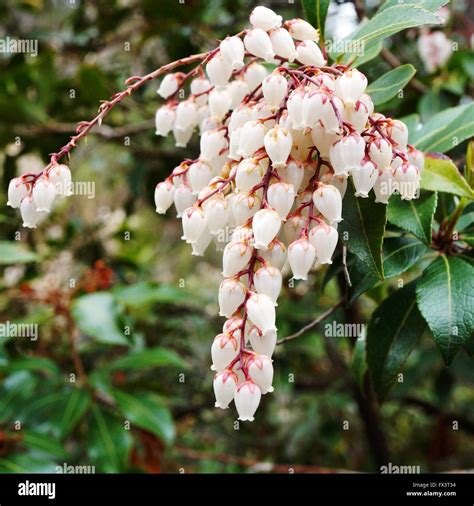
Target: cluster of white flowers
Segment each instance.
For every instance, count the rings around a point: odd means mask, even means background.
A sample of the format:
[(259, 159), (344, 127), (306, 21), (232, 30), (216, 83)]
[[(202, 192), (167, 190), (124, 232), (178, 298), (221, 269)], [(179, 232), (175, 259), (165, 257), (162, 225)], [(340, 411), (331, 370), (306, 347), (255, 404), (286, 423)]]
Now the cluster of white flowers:
[(321, 264), (329, 264), (338, 241), (337, 223), (341, 221), (342, 201), (350, 175), (357, 196), (365, 198), (373, 188), (377, 202), (387, 203), (394, 190), (398, 190), (404, 200), (416, 197), (424, 154), (407, 145), (408, 133), (405, 123), (374, 113), (372, 100), (366, 93), (367, 79), (360, 71), (339, 65), (326, 67), (326, 60), (318, 45), (318, 31), (304, 20), (295, 19), (282, 23), (282, 18), (268, 8), (257, 6), (249, 17), (252, 28), (237, 36), (227, 37), (207, 60), (204, 73), (191, 81), (189, 97), (179, 103), (175, 98), (187, 78), (182, 73), (170, 74), (162, 80), (158, 92), (167, 102), (156, 113), (156, 133), (161, 136), (173, 132), (177, 146), (185, 146), (198, 127), (200, 136), (200, 156), (195, 160), (184, 160), (155, 190), (156, 211), (164, 214), (174, 201), (178, 217), (182, 217), (183, 239), (190, 244), (194, 255), (202, 255), (213, 239), (223, 251), (223, 280), (218, 295), (220, 314), (227, 319), (220, 334), (215, 337), (211, 350), (216, 406), (225, 409), (234, 400), (240, 420), (253, 420), (262, 395), (272, 391), (273, 369), (271, 358), (277, 341), (275, 306), (282, 286), (282, 268), (287, 261), (294, 279), (306, 280), (310, 270)]
[(37, 223), (50, 212), (57, 197), (64, 197), (72, 195), (71, 186), (71, 173), (69, 168), (63, 164), (53, 164), (39, 175), (29, 173), (13, 179), (9, 183), (7, 204), (13, 208), (20, 208), (21, 215), (23, 220), (23, 226), (29, 228), (36, 228)]
[[(286, 21), (268, 8), (257, 6), (250, 15), (251, 28), (222, 41), (219, 47), (209, 52), (193, 71), (166, 74), (157, 93), (167, 101), (156, 113), (156, 134), (165, 136), (172, 132), (177, 146), (185, 147), (198, 127), (200, 136), (200, 156), (194, 160), (184, 160), (155, 190), (156, 212), (165, 213), (173, 203), (182, 222), (183, 239), (190, 244), (194, 255), (202, 255), (212, 241), (223, 251), (223, 280), (218, 295), (220, 315), (227, 319), (220, 334), (215, 337), (211, 349), (216, 407), (225, 408), (234, 400), (240, 420), (253, 420), (262, 395), (272, 391), (273, 374), (272, 357), (277, 340), (275, 307), (282, 287), (282, 268), (288, 264), (294, 279), (306, 280), (310, 271), (322, 264), (329, 264), (338, 242), (337, 226), (342, 219), (342, 200), (351, 176), (357, 197), (367, 198), (373, 189), (377, 201), (386, 204), (396, 189), (404, 200), (416, 197), (424, 155), (407, 144), (408, 132), (405, 123), (374, 113), (372, 99), (365, 92), (368, 79), (359, 71), (343, 65), (326, 66), (326, 59), (318, 44), (318, 31), (301, 18)], [(71, 177), (68, 167), (53, 162), (39, 175), (27, 174), (13, 180), (9, 188), (9, 205), (20, 208), (25, 226), (34, 227), (40, 216), (49, 210), (60, 188), (68, 188)], [(188, 98), (179, 101), (175, 98), (182, 93), (190, 80)]]

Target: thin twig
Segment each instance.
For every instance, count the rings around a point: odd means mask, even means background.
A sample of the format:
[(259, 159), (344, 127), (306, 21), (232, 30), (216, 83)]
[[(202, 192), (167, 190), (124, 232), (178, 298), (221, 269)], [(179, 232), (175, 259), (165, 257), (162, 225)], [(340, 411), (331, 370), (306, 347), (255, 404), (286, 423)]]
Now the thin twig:
[(342, 258), (343, 270), (347, 285), (351, 288), (352, 284), (347, 264), (347, 249), (346, 245), (343, 245), (342, 250)]
[(335, 305), (330, 308), (316, 319), (310, 323), (305, 326), (296, 333), (278, 340), (276, 344), (281, 344), (287, 341), (292, 340), (300, 336), (309, 330), (313, 328), (323, 321), (334, 312), (335, 312), (337, 308), (344, 304), (346, 299), (342, 297), (342, 299), (338, 301)]

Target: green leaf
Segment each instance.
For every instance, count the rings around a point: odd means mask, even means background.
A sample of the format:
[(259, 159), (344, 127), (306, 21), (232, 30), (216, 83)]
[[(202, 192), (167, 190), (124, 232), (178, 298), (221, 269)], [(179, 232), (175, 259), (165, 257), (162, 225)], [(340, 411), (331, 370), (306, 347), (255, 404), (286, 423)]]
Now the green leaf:
[(40, 456), (32, 455), (29, 453), (23, 453), (10, 456), (7, 458), (0, 458), (0, 472), (7, 473), (35, 473), (52, 474), (56, 472), (56, 463), (51, 461), (50, 456)]
[(401, 200), (399, 195), (392, 196), (387, 207), (387, 217), (388, 221), (401, 228), (413, 234), (427, 245), (431, 243), (432, 236), (431, 232), (433, 219), (437, 203), (437, 194), (423, 191), (420, 195), (418, 199), (408, 200)]
[(92, 414), (87, 435), (87, 449), (90, 460), (96, 467), (98, 472), (107, 473), (117, 473), (126, 471), (129, 467), (128, 463), (133, 441), (130, 431), (126, 429), (122, 421), (119, 420), (98, 407), (94, 406), (92, 410)]
[(302, 0), (303, 7), (305, 14), (306, 18), (308, 19), (309, 23), (318, 29), (320, 34), (320, 38), (324, 40), (325, 22), (330, 2), (330, 0)]
[(366, 348), (366, 337), (364, 332), (357, 339), (353, 352), (351, 363), (351, 370), (355, 378), (360, 390), (363, 391), (364, 378), (367, 371), (366, 354), (365, 350)]
[(463, 177), (452, 161), (446, 157), (427, 155), (425, 158), (425, 165), (421, 175), (421, 188), (428, 190), (449, 193), (463, 197), (474, 198), (474, 191)]
[[(423, 8), (431, 12), (436, 12), (440, 8), (450, 2), (447, 0), (403, 0), (404, 4), (415, 5)], [(399, 0), (388, 0), (379, 8), (378, 12), (381, 12), (386, 9), (400, 4), (402, 2)]]
[[(358, 27), (349, 38), (355, 43), (356, 41), (366, 48), (392, 35), (408, 28), (429, 24), (440, 24), (440, 18), (433, 13), (417, 6), (403, 3), (389, 7), (382, 12), (378, 12), (367, 22)], [(351, 56), (349, 53), (343, 60), (347, 61), (352, 57)]]
[(417, 131), (412, 141), (417, 148), (423, 151), (428, 151), (444, 153), (454, 148), (467, 138), (474, 137), (474, 103), (469, 104), (446, 109), (440, 112), (435, 115), (423, 125), (421, 129)]
[(84, 295), (76, 299), (72, 308), (72, 314), (78, 328), (87, 335), (94, 337), (97, 341), (105, 344), (122, 345), (130, 345), (118, 325), (118, 320), (119, 314), (116, 302), (111, 294), (106, 292), (97, 292), (90, 294)]
[(395, 380), (398, 373), (421, 336), (426, 326), (416, 304), (416, 283), (412, 282), (388, 296), (374, 312), (368, 326), (367, 335), (367, 361), (375, 391), (380, 399), (385, 398)]
[(187, 367), (187, 363), (174, 351), (158, 347), (133, 352), (116, 360), (108, 365), (107, 368), (111, 370), (138, 369), (143, 369), (147, 367), (168, 366), (183, 368)]
[(167, 285), (158, 285), (151, 283), (142, 282), (131, 285), (114, 287), (113, 294), (114, 298), (121, 304), (126, 307), (140, 309), (144, 306), (156, 303), (187, 305), (191, 306), (196, 305), (196, 302), (189, 293), (184, 290)]
[(351, 66), (356, 68), (368, 62), (377, 57), (380, 53), (383, 47), (383, 42), (380, 41), (373, 44), (370, 44), (364, 47), (364, 49), (353, 61)]
[(75, 387), (65, 400), (60, 423), (60, 428), (62, 436), (68, 435), (75, 428), (87, 411), (91, 403), (91, 397), (87, 392)]
[(27, 448), (43, 454), (49, 455), (63, 460), (67, 459), (68, 455), (61, 443), (49, 434), (45, 434), (40, 432), (27, 430), (22, 432), (22, 445)]
[(17, 241), (0, 241), (0, 265), (4, 265), (26, 263), (33, 262), (39, 260), (40, 256), (37, 254), (28, 250), (24, 245)]
[(433, 334), (434, 339), (447, 365), (449, 365), (461, 346), (468, 342), (474, 331), (474, 313), (472, 309), (474, 305), (474, 266), (457, 257), (448, 257), (441, 255), (424, 271), (417, 285), (417, 300), (419, 309), (427, 322)]
[(474, 140), (470, 140), (468, 144), (466, 155), (466, 179), (470, 187), (474, 189)]
[(416, 73), (416, 69), (410, 64), (406, 64), (388, 72), (370, 84), (367, 89), (367, 93), (371, 96), (373, 103), (377, 105), (384, 103), (399, 93)]
[[(406, 271), (414, 265), (427, 250), (426, 246), (418, 240), (410, 237), (392, 237), (384, 239), (383, 250), (383, 260), (384, 274), (386, 279), (397, 276)], [(351, 303), (363, 293), (377, 284), (379, 280), (371, 271), (367, 271), (361, 262), (357, 261), (352, 269), (350, 269), (351, 280), (353, 284), (349, 291), (350, 296), (349, 300), (349, 304)]]
[(113, 394), (124, 416), (135, 425), (151, 432), (168, 444), (172, 442), (175, 436), (175, 430), (173, 420), (169, 410), (158, 396), (150, 393), (138, 393), (130, 394), (116, 389)]
[(348, 183), (349, 188), (345, 195), (343, 203), (343, 221), (339, 224), (340, 235), (349, 250), (361, 260), (372, 271), (381, 279), (384, 277), (383, 266), (381, 257), (383, 238), (386, 222), (386, 205), (375, 203), (373, 194), (366, 198), (359, 198), (355, 197), (353, 184), (350, 179)]
[(41, 357), (28, 357), (26, 358), (21, 358), (12, 360), (4, 365), (0, 364), (0, 372), (5, 373), (12, 373), (12, 372), (25, 370), (32, 371), (37, 371), (46, 372), (51, 375), (55, 376), (59, 374), (59, 369), (56, 363), (51, 360), (47, 358)]

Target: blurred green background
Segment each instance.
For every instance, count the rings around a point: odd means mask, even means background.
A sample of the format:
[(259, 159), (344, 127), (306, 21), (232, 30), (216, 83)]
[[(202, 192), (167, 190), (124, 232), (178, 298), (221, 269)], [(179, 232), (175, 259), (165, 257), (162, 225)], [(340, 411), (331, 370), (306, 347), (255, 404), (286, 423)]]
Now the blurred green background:
[[(160, 102), (153, 82), (108, 114), (107, 122), (74, 151), (70, 162), (74, 181), (95, 182), (95, 198), (78, 195), (62, 201), (36, 230), (22, 229), (19, 213), (5, 206), (8, 181), (20, 173), (39, 170), (75, 130), (75, 122), (95, 116), (99, 102), (121, 89), (127, 76), (141, 75), (178, 58), (214, 47), (215, 40), (243, 29), (253, 6), (265, 3), (287, 18), (304, 16), (297, 1), (190, 0), (136, 1), (4, 0), (0, 7), (0, 36), (39, 40), (39, 55), (0, 54), (0, 187), (0, 321), (39, 323), (39, 340), (0, 338), (0, 470), (5, 472), (32, 471), (58, 472), (58, 466), (93, 466), (96, 472), (171, 472), (310, 471), (379, 471), (380, 464), (419, 465), (422, 471), (474, 469), (474, 370), (467, 354), (459, 354), (449, 369), (445, 368), (431, 339), (424, 339), (411, 355), (399, 382), (381, 407), (364, 385), (364, 369), (358, 345), (345, 338), (324, 338), (319, 328), (279, 347), (275, 354), (275, 392), (262, 400), (255, 423), (235, 425), (235, 410), (214, 410), (209, 346), (224, 322), (217, 315), (217, 289), (220, 282), (220, 254), (210, 247), (204, 258), (191, 257), (189, 246), (180, 241), (181, 227), (171, 211), (165, 218), (154, 213), (153, 188), (184, 158), (197, 156), (197, 136), (185, 151), (174, 148), (173, 140), (154, 137), (154, 113)], [(416, 65), (416, 82), (378, 110), (399, 118), (418, 111), (423, 121), (444, 108), (465, 103), (472, 90), (474, 59), (467, 46), (472, 27), (469, 2), (454, 2), (443, 31), (460, 46), (447, 63), (431, 75), (425, 71), (416, 46), (419, 30), (412, 29), (392, 38), (386, 52), (362, 68), (371, 81), (400, 61)], [(338, 300), (345, 283), (339, 274), (326, 283), (324, 270), (281, 295), (277, 321), (280, 337), (292, 334)], [(338, 321), (363, 322), (397, 282), (387, 281), (370, 290), (349, 308), (336, 313)], [(374, 10), (380, 3), (374, 0), (344, 6), (346, 27)], [(329, 20), (335, 30), (338, 7), (333, 3)], [(450, 152), (454, 160), (462, 164), (465, 149)], [(406, 282), (422, 270), (422, 265), (402, 277)]]

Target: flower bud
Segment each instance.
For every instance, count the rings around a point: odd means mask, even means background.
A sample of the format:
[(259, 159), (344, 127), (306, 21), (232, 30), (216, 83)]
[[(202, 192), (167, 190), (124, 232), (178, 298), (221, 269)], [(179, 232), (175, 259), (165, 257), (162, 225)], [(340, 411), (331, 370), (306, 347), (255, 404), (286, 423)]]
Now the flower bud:
[(177, 147), (183, 148), (186, 147), (193, 134), (194, 127), (190, 127), (186, 130), (181, 129), (176, 127), (176, 123), (173, 127), (173, 134), (175, 141), (176, 148)]
[(325, 130), (329, 134), (340, 133), (340, 126), (339, 117), (342, 118), (344, 110), (344, 105), (340, 98), (335, 96), (331, 97), (327, 96), (325, 103), (323, 100), (323, 108), (321, 120)]
[(187, 172), (188, 181), (194, 194), (198, 194), (204, 187), (208, 185), (211, 180), (213, 176), (213, 172), (210, 166), (206, 162), (199, 160), (191, 164)]
[(209, 80), (203, 77), (197, 77), (191, 81), (190, 90), (192, 95), (201, 95), (197, 97), (193, 97), (196, 103), (200, 106), (204, 106), (207, 102), (208, 97), (206, 92), (211, 90), (212, 86)]
[(252, 254), (252, 250), (246, 242), (231, 241), (225, 247), (223, 255), (223, 277), (229, 277), (234, 276), (244, 269), (244, 268), (248, 263)]
[(320, 183), (318, 187), (313, 194), (313, 198), (314, 204), (318, 210), (331, 224), (333, 223), (342, 221), (341, 215), (342, 209), (342, 200), (340, 192), (333, 186)]
[(299, 280), (306, 280), (308, 273), (314, 264), (316, 257), (315, 247), (305, 238), (301, 238), (291, 243), (288, 248), (288, 261), (293, 274), (293, 279)]
[(295, 193), (298, 192), (302, 184), (304, 176), (304, 166), (302, 162), (298, 160), (294, 159), (290, 157), (290, 158), (286, 167), (280, 168), (278, 171), (279, 176), (283, 179), (283, 181), (293, 186)]
[(303, 117), (303, 101), (305, 94), (304, 88), (296, 88), (290, 95), (287, 101), (287, 105), (288, 117), (291, 122), (292, 128), (299, 130), (304, 128)]
[(325, 111), (325, 104), (328, 99), (326, 94), (317, 91), (309, 92), (304, 96), (302, 107), (302, 120), (305, 127), (313, 128), (323, 118)]
[(282, 276), (280, 270), (275, 267), (268, 265), (257, 270), (254, 275), (254, 284), (257, 292), (266, 295), (271, 298), (276, 307), (277, 304), (277, 300), (281, 290), (282, 284)]
[(417, 191), (419, 187), (419, 171), (415, 166), (408, 163), (404, 163), (394, 171), (394, 179), (397, 184), (400, 195), (402, 200), (411, 200), (415, 198)]
[(239, 317), (233, 317), (226, 320), (223, 326), (223, 333), (233, 336), (240, 341), (242, 331), (243, 319)]
[(391, 168), (383, 171), (380, 171), (377, 179), (373, 187), (375, 195), (375, 202), (380, 203), (387, 204), (394, 190), (394, 182)]
[(365, 103), (362, 102), (362, 100), (358, 100), (355, 104), (345, 104), (344, 114), (344, 118), (346, 122), (350, 123), (356, 131), (360, 133), (366, 129), (369, 116), (369, 111)]
[(425, 158), (423, 152), (414, 148), (413, 146), (408, 146), (408, 156), (409, 162), (413, 165), (417, 167), (420, 173), (420, 175), (424, 168)]
[(246, 303), (246, 308), (248, 316), (253, 323), (263, 332), (266, 332), (270, 330), (276, 330), (275, 324), (276, 316), (274, 303), (270, 297), (264, 294), (258, 293), (253, 293), (248, 299)]
[(272, 329), (267, 331), (268, 332), (262, 333), (255, 325), (250, 328), (248, 335), (251, 346), (256, 353), (270, 357), (272, 356), (276, 346), (277, 337), (277, 333), (276, 329)]
[(239, 343), (235, 337), (225, 334), (218, 334), (212, 343), (211, 350), (212, 363), (211, 370), (219, 372), (227, 368), (232, 361), (236, 358), (239, 353)]
[(286, 166), (286, 163), (292, 149), (293, 141), (292, 137), (287, 129), (277, 125), (267, 132), (264, 137), (264, 143), (265, 149), (269, 157), (272, 162), (273, 168), (278, 169)]
[(309, 240), (315, 249), (317, 260), (320, 264), (331, 264), (332, 260), (331, 259), (337, 245), (338, 239), (338, 233), (336, 229), (324, 223), (320, 223), (309, 231)]
[(238, 386), (235, 393), (234, 400), (239, 416), (239, 420), (244, 421), (254, 421), (254, 415), (259, 405), (261, 397), (261, 389), (251, 381), (246, 381)]
[(227, 62), (219, 52), (207, 63), (206, 68), (206, 72), (212, 84), (217, 88), (224, 88), (227, 84), (233, 72), (231, 64)]
[(41, 214), (39, 214), (32, 196), (28, 195), (22, 199), (20, 206), (20, 210), (23, 221), (23, 227), (30, 228), (36, 228), (36, 225)]
[(180, 102), (176, 109), (176, 120), (174, 126), (176, 129), (183, 130), (194, 129), (198, 122), (198, 112), (196, 104), (193, 100), (188, 99)]
[(449, 59), (453, 51), (453, 45), (452, 41), (448, 39), (443, 31), (433, 31), (435, 32), (425, 33), (420, 36), (417, 41), (418, 51), (428, 73), (432, 73), (445, 64)]
[(266, 132), (265, 125), (259, 121), (250, 121), (245, 123), (241, 129), (239, 140), (239, 154), (246, 158), (253, 156), (258, 150), (264, 146), (264, 140)]
[(240, 105), (244, 99), (246, 95), (248, 95), (250, 91), (248, 86), (246, 82), (242, 79), (235, 79), (228, 85), (227, 90), (230, 95), (231, 99), (230, 109), (234, 109)]
[(259, 249), (266, 250), (270, 242), (275, 238), (279, 231), (281, 226), (281, 218), (275, 210), (271, 209), (260, 209), (254, 216), (252, 222), (252, 227), (254, 235), (254, 248)]
[(182, 80), (181, 75), (183, 74), (177, 73), (167, 74), (161, 82), (157, 92), (162, 98), (166, 99), (175, 93), (178, 89)]
[(285, 220), (293, 205), (295, 197), (295, 192), (293, 186), (284, 182), (277, 182), (269, 186), (267, 193), (267, 200), (269, 204), (278, 214), (281, 220)]
[(205, 207), (205, 212), (207, 227), (211, 234), (216, 235), (223, 232), (225, 227), (228, 222), (230, 211), (227, 200), (222, 196), (217, 195), (210, 199)]
[(310, 41), (319, 42), (319, 31), (316, 29), (309, 23), (304, 20), (299, 18), (295, 18), (285, 22), (285, 27), (287, 28), (293, 39), (301, 41)]
[(203, 133), (200, 140), (200, 150), (201, 152), (200, 157), (203, 161), (207, 162), (212, 160), (218, 157), (222, 150), (226, 149), (228, 145), (224, 132), (221, 130), (212, 130)]
[(200, 207), (194, 207), (194, 206), (184, 211), (182, 218), (182, 222), (183, 234), (182, 239), (185, 240), (188, 244), (192, 244), (197, 242), (199, 238), (206, 228), (206, 218), (203, 209)]
[(223, 409), (227, 409), (230, 403), (234, 398), (235, 393), (238, 382), (238, 378), (236, 374), (230, 370), (224, 370), (216, 374), (214, 378), (213, 385), (214, 393), (216, 398), (215, 407)]
[(181, 218), (184, 211), (190, 207), (195, 203), (196, 199), (192, 192), (190, 186), (182, 184), (177, 188), (175, 189), (173, 197), (174, 202), (177, 213), (177, 217)]
[(253, 9), (250, 15), (250, 23), (254, 28), (258, 28), (264, 30), (270, 30), (279, 28), (282, 24), (282, 17), (278, 15), (272, 10), (266, 7), (262, 6), (258, 6)]
[(242, 157), (239, 153), (238, 155), (240, 143), (240, 136), (241, 128), (237, 128), (237, 129), (233, 131), (230, 135), (229, 146), (229, 158), (236, 161), (240, 161)]
[(175, 112), (169, 105), (165, 105), (156, 110), (155, 121), (156, 130), (155, 134), (161, 136), (167, 136), (172, 129), (176, 116)]
[(262, 82), (267, 75), (267, 71), (264, 66), (258, 63), (254, 62), (247, 67), (244, 73), (244, 80), (249, 87), (250, 92), (254, 91)]
[(338, 176), (331, 173), (327, 173), (319, 178), (321, 182), (326, 184), (331, 185), (337, 188), (341, 195), (343, 199), (347, 189), (347, 177), (343, 176)]
[(341, 76), (336, 79), (336, 94), (346, 103), (350, 105), (354, 105), (365, 91), (367, 84), (367, 79), (365, 75), (356, 69), (349, 69)]
[(242, 41), (239, 37), (235, 36), (231, 36), (223, 40), (220, 44), (220, 52), (225, 61), (230, 64), (233, 70), (240, 70), (244, 65), (243, 61), (245, 52), (244, 45)]
[(262, 90), (264, 98), (267, 104), (274, 110), (278, 109), (281, 103), (285, 97), (287, 92), (288, 87), (288, 83), (286, 79), (279, 72), (275, 71), (264, 79), (262, 83)]
[(260, 250), (260, 254), (265, 261), (269, 264), (275, 267), (281, 271), (284, 265), (286, 257), (286, 248), (284, 244), (279, 239), (274, 239), (268, 246), (267, 250), (261, 251)]
[(8, 198), (7, 205), (13, 208), (17, 208), (20, 207), (21, 202), (28, 194), (30, 185), (26, 183), (20, 178), (14, 178), (9, 182), (8, 193)]
[(71, 196), (73, 194), (72, 187), (72, 181), (71, 172), (68, 166), (64, 164), (58, 164), (52, 166), (48, 171), (46, 175), (46, 179), (53, 183), (55, 187), (57, 195), (63, 197)]
[(357, 133), (352, 133), (343, 137), (332, 145), (329, 150), (329, 158), (336, 175), (348, 175), (350, 171), (360, 166), (365, 154), (365, 142), (361, 136)]
[(370, 158), (375, 164), (379, 171), (382, 171), (390, 167), (392, 159), (392, 147), (388, 141), (381, 137), (375, 137), (369, 144), (368, 148), (368, 153)]
[(227, 90), (221, 90), (213, 89), (209, 94), (209, 109), (211, 114), (217, 121), (221, 121), (230, 109), (232, 100), (231, 96)]
[(198, 238), (197, 242), (191, 244), (192, 250), (192, 255), (195, 256), (203, 256), (203, 255), (210, 243), (213, 237), (210, 233), (206, 228), (202, 234)]
[(291, 243), (297, 240), (300, 236), (302, 231), (305, 227), (307, 223), (307, 219), (300, 214), (288, 218), (284, 226), (284, 234), (287, 244)]
[(310, 40), (305, 40), (297, 45), (296, 49), (297, 53), (296, 59), (302, 64), (305, 65), (319, 67), (324, 66), (327, 62), (322, 53), (318, 45), (314, 42)]
[(246, 33), (244, 39), (245, 47), (248, 52), (254, 55), (267, 61), (271, 61), (275, 57), (273, 50), (270, 38), (268, 34), (264, 31), (260, 29), (254, 29)]
[(232, 317), (232, 316), (243, 302), (244, 302), (246, 294), (246, 288), (242, 283), (233, 278), (228, 278), (222, 282), (219, 288), (218, 300), (219, 302), (219, 315), (228, 318)]
[(269, 34), (272, 45), (273, 50), (276, 55), (282, 58), (287, 59), (290, 63), (294, 61), (297, 54), (295, 45), (293, 40), (290, 34), (286, 29), (282, 28), (277, 28), (279, 29), (272, 30)]
[(262, 394), (270, 393), (274, 391), (272, 384), (273, 380), (273, 367), (271, 358), (264, 355), (258, 355), (251, 358), (248, 367), (248, 374), (251, 379), (260, 389)]
[(328, 159), (330, 146), (334, 143), (339, 139), (339, 135), (336, 133), (328, 134), (319, 120), (311, 129), (311, 135), (313, 143), (316, 147), (323, 158)]
[(242, 192), (248, 192), (255, 186), (261, 182), (264, 172), (264, 165), (253, 158), (246, 158), (239, 163), (237, 167), (236, 180), (235, 180), (237, 189)]
[(236, 225), (241, 225), (245, 223), (259, 210), (261, 201), (259, 197), (254, 194), (249, 194), (244, 192), (238, 194), (233, 202), (233, 213)]
[(154, 199), (155, 200), (156, 212), (160, 214), (165, 214), (173, 202), (175, 188), (173, 184), (169, 180), (165, 180), (165, 181), (158, 183), (155, 188)]
[(378, 171), (375, 166), (373, 162), (367, 159), (368, 160), (363, 161), (361, 166), (354, 169), (351, 172), (355, 189), (355, 197), (361, 197), (366, 198), (369, 196), (368, 194), (373, 187), (378, 176)]
[(406, 125), (402, 121), (398, 120), (391, 120), (388, 125), (386, 131), (387, 129), (387, 135), (396, 143), (397, 147), (401, 150), (406, 150), (407, 146), (408, 138), (408, 129)]
[(245, 105), (241, 105), (235, 109), (230, 116), (229, 124), (228, 128), (230, 134), (236, 130), (242, 127), (244, 124), (253, 119), (252, 110), (249, 106)]

